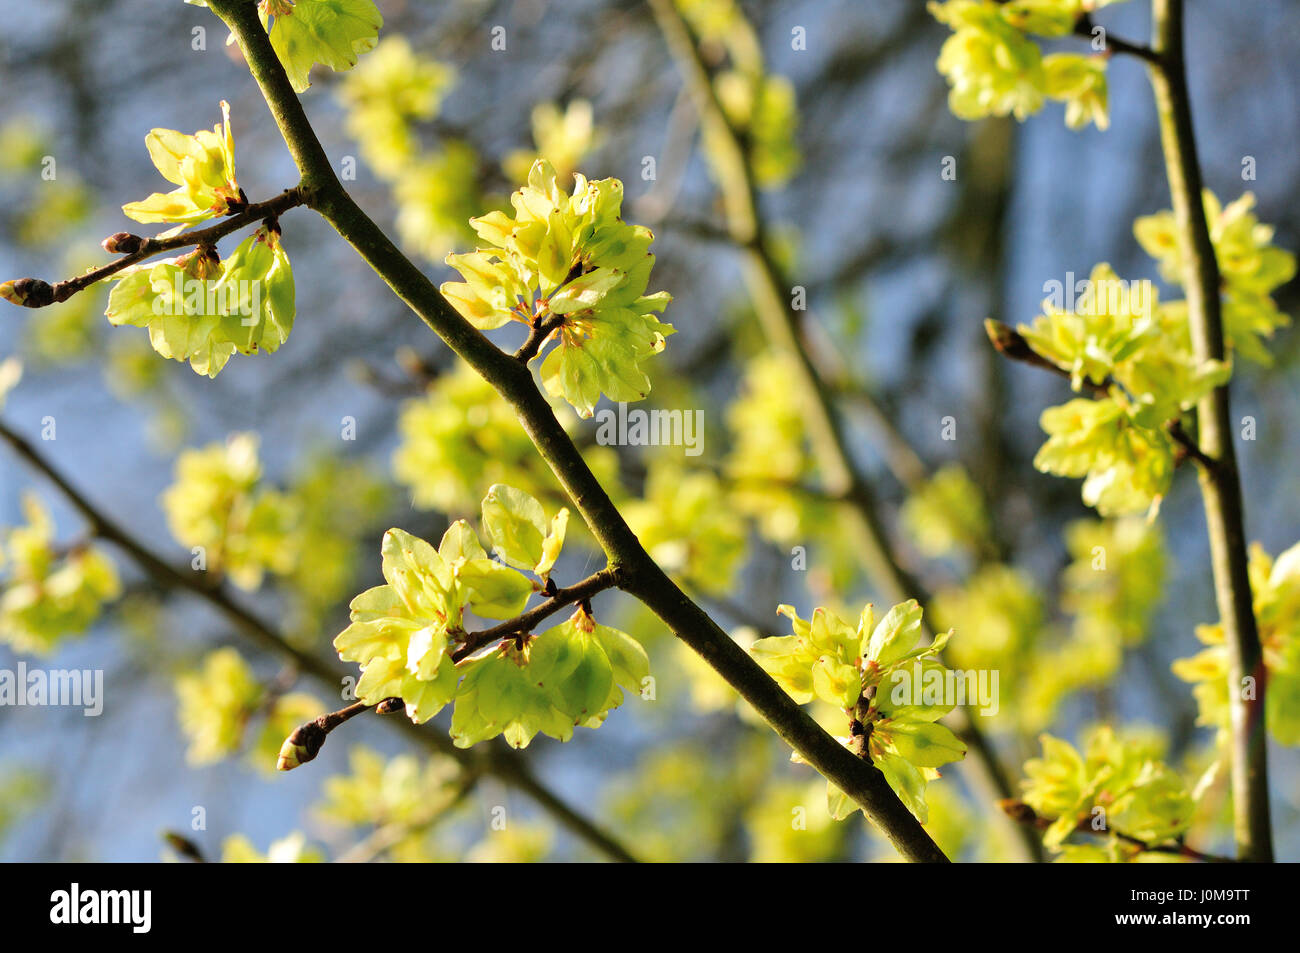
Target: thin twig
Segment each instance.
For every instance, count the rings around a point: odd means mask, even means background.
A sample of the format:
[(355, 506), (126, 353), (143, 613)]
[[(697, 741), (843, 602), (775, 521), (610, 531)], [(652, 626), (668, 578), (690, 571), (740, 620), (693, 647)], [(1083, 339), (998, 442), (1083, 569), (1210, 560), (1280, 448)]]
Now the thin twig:
[(1194, 439), (1187, 433), (1182, 424), (1181, 420), (1175, 419), (1166, 422), (1166, 430), (1177, 446), (1177, 456), (1184, 458), (1190, 458), (1207, 470), (1213, 470), (1217, 465), (1217, 461), (1205, 453)]
[(359, 701), (337, 711), (324, 714), (295, 728), (284, 742), (277, 763), (277, 769), (281, 771), (290, 770), (315, 759), (328, 736), (333, 730), (357, 715), (374, 707), (364, 702)]
[(569, 605), (580, 603), (598, 593), (619, 586), (619, 575), (617, 570), (606, 568), (569, 587), (561, 589), (552, 588), (548, 592), (549, 598), (544, 602), (514, 618), (487, 629), (467, 634), (451, 656), (453, 662), (458, 662), (488, 645), (501, 639), (530, 632), (537, 624)]
[[(1107, 53), (1116, 53), (1133, 56), (1153, 65), (1160, 65), (1160, 57), (1158, 53), (1148, 46), (1128, 41), (1114, 35), (1103, 26), (1105, 44)], [(1076, 22), (1074, 33), (1079, 36), (1091, 39), (1097, 25), (1093, 20), (1090, 13), (1086, 13)]]
[[(1090, 819), (1084, 818), (1075, 828), (1075, 832), (1102, 837), (1112, 836), (1145, 852), (1176, 855), (1204, 863), (1236, 863), (1235, 859), (1197, 850), (1185, 844), (1181, 839), (1175, 844), (1152, 844), (1137, 837), (1115, 830), (1093, 830)], [(1029, 804), (1017, 799), (1007, 799), (998, 804), (1006, 815), (1027, 829), (1046, 831), (1057, 819), (1039, 815)]]
[[(307, 202), (307, 196), (301, 188), (294, 187), (267, 201), (246, 206), (240, 211), (207, 228), (185, 232), (165, 238), (144, 238), (130, 244), (135, 250), (84, 274), (50, 285), (39, 279), (18, 279), (41, 290), (21, 304), (26, 307), (38, 308), (65, 301), (77, 293), (131, 266), (165, 252), (181, 248), (211, 246), (224, 237), (246, 226), (265, 219), (274, 219), (284, 212)], [(112, 237), (121, 240), (139, 238), (120, 233)]]
[[(990, 318), (985, 320), (984, 326), (991, 343), (998, 352), (1009, 359), (1038, 368), (1068, 379), (1073, 378), (1070, 372), (1034, 351), (1023, 336), (1018, 331), (994, 319)], [(1082, 378), (1082, 384), (1095, 397), (1107, 397), (1115, 381), (1108, 375), (1102, 382), (1096, 382), (1087, 377)]]

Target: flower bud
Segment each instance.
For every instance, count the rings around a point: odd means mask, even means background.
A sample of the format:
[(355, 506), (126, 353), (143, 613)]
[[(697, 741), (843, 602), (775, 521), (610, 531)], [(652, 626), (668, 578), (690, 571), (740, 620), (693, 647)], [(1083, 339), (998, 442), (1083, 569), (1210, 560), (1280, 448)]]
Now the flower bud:
[(142, 248), (145, 240), (139, 236), (124, 231), (120, 231), (106, 238), (101, 244), (106, 251), (112, 254), (134, 254)]
[(51, 285), (41, 279), (23, 278), (0, 284), (0, 297), (18, 306), (41, 308), (54, 303), (54, 291)]
[(316, 720), (297, 727), (289, 736), (282, 745), (277, 761), (277, 771), (288, 771), (314, 759), (323, 745), (327, 733)]

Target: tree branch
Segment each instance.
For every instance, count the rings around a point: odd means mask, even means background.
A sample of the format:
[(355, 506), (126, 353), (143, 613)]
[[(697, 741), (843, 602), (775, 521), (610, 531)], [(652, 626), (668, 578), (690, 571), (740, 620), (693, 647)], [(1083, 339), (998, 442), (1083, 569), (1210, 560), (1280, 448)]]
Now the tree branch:
[[(1217, 607), (1228, 647), (1234, 829), (1240, 859), (1271, 863), (1273, 856), (1268, 784), (1265, 709), (1266, 675), (1249, 580), (1242, 497), (1230, 422), (1229, 387), (1225, 384), (1203, 399), (1197, 407), (1199, 448), (1213, 464), (1198, 469), (1209, 538)], [(1223, 360), (1226, 350), (1222, 324), (1221, 277), (1203, 206), (1203, 189), (1186, 78), (1182, 0), (1153, 0), (1153, 48), (1160, 58), (1149, 70), (1156, 102), (1163, 149), (1184, 266), (1183, 277), (1194, 354), (1199, 361)], [(1245, 678), (1254, 678), (1256, 690), (1246, 699)]]
[[(93, 505), (23, 438), (0, 422), (0, 437), (15, 453), (57, 487), (90, 526), (94, 535), (117, 546), (166, 591), (184, 591), (203, 599), (231, 620), (244, 635), (269, 651), (291, 661), (301, 671), (336, 692), (349, 672), (302, 650), (232, 599), (224, 587), (214, 585), (199, 573), (178, 570), (156, 556)], [(456, 760), (466, 772), (489, 772), (529, 796), (566, 828), (614, 861), (635, 862), (633, 855), (616, 839), (585, 818), (538, 781), (519, 757), (495, 744), (480, 751), (459, 749), (442, 733), (425, 730), (404, 718), (394, 721), (414, 743)]]
[(51, 285), (39, 279), (19, 279), (31, 291), (23, 301), (13, 302), (29, 308), (39, 308), (65, 301), (77, 293), (131, 266), (165, 252), (181, 248), (213, 245), (222, 238), (246, 226), (265, 219), (276, 218), (285, 211), (307, 203), (307, 193), (300, 187), (294, 187), (269, 200), (251, 205), (209, 227), (164, 238), (144, 238), (120, 232), (104, 242), (108, 248), (114, 241), (132, 250), (116, 260), (76, 277)]
[[(1068, 379), (1072, 377), (1069, 371), (1061, 367), (1034, 351), (1023, 336), (1013, 328), (989, 317), (984, 323), (985, 330), (994, 348), (1001, 354), (1009, 359), (1038, 368)], [(1104, 381), (1097, 383), (1086, 377), (1081, 380), (1094, 397), (1106, 397), (1115, 381), (1108, 376)]]
[(487, 629), (468, 634), (461, 645), (455, 649), (451, 657), (454, 662), (458, 662), (491, 643), (510, 636), (527, 633), (539, 623), (568, 605), (587, 601), (595, 594), (618, 586), (619, 572), (614, 569), (605, 569), (565, 589), (553, 589), (548, 592), (549, 598), (544, 602), (514, 618)]
[[(1070, 372), (1034, 351), (1022, 335), (1008, 326), (991, 318), (985, 320), (985, 329), (995, 349), (1005, 357), (1055, 374), (1068, 379), (1072, 378)], [(1164, 428), (1175, 444), (1175, 463), (1180, 464), (1186, 459), (1191, 458), (1206, 469), (1213, 469), (1218, 465), (1217, 461), (1207, 455), (1185, 429), (1180, 419), (1175, 418), (1165, 422)], [(1100, 384), (1086, 377), (1082, 378), (1082, 383), (1096, 399), (1108, 396), (1115, 381), (1108, 375)]]
[[(1105, 45), (1107, 52), (1133, 56), (1151, 64), (1159, 64), (1160, 60), (1159, 54), (1150, 47), (1128, 41), (1114, 35), (1103, 27)], [(1085, 13), (1076, 23), (1074, 31), (1076, 35), (1091, 39), (1096, 25), (1090, 13)]]
[[(1076, 828), (1076, 832), (1098, 836), (1112, 836), (1145, 852), (1175, 855), (1206, 863), (1236, 863), (1234, 859), (1200, 851), (1188, 846), (1180, 840), (1175, 844), (1151, 844), (1137, 837), (1115, 830), (1093, 830), (1090, 819), (1083, 819)], [(1028, 829), (1044, 831), (1054, 823), (1055, 819), (1040, 816), (1031, 806), (1022, 801), (1011, 799), (1001, 802), (1000, 806), (1008, 816)]]
[(691, 602), (646, 553), (556, 417), (526, 366), (496, 347), (449, 306), (429, 280), (358, 207), (335, 176), (251, 4), (237, 0), (210, 0), (209, 5), (233, 31), (306, 182), (319, 188), (311, 204), (418, 316), (510, 402), (526, 431), (606, 553), (611, 568), (623, 575), (620, 587), (639, 598), (761, 713), (781, 738), (858, 803), (907, 860), (945, 863), (947, 859), (875, 767), (859, 761), (800, 708), (700, 607)]

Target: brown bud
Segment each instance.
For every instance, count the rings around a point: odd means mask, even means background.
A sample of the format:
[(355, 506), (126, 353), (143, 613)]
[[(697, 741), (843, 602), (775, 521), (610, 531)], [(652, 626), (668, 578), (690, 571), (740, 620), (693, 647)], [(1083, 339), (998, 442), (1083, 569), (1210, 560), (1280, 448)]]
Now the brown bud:
[(1017, 331), (1006, 325), (990, 318), (984, 321), (985, 331), (994, 347), (1001, 353), (1010, 358), (1020, 360), (1025, 360), (1035, 355), (1027, 341)]
[(277, 770), (288, 771), (314, 759), (324, 743), (327, 733), (317, 720), (301, 725), (293, 731), (283, 744), (277, 760)]
[(164, 831), (162, 836), (166, 843), (185, 859), (201, 864), (205, 859), (197, 845), (191, 840), (174, 831)]
[(38, 308), (47, 306), (55, 302), (54, 289), (46, 281), (34, 278), (23, 278), (0, 284), (0, 297), (18, 306)]
[(374, 709), (377, 714), (391, 714), (400, 711), (404, 708), (404, 701), (398, 697), (391, 697), (383, 700), (376, 705)]
[(1039, 819), (1033, 808), (1024, 802), (1013, 798), (999, 800), (998, 805), (1005, 814), (1017, 823), (1032, 825), (1036, 825)]
[(139, 251), (143, 247), (145, 240), (141, 237), (124, 231), (120, 231), (103, 240), (102, 247), (111, 254), (133, 254)]

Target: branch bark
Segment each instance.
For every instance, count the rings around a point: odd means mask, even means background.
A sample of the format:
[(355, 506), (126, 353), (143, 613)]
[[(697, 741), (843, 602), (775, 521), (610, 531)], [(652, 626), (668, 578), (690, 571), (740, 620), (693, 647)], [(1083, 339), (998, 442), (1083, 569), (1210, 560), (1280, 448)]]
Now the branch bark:
[(313, 198), (311, 204), (409, 307), (511, 404), (526, 431), (606, 553), (611, 569), (621, 574), (620, 587), (645, 603), (675, 634), (695, 650), (764, 717), (780, 737), (857, 802), (908, 861), (947, 862), (946, 857), (873, 766), (860, 761), (821, 728), (699, 607), (690, 601), (646, 553), (552, 411), (527, 367), (495, 346), (451, 308), (430, 281), (361, 210), (338, 181), (257, 16), (254, 4), (241, 0), (210, 0), (209, 5), (234, 33)]
[[(1230, 421), (1229, 389), (1226, 384), (1199, 402), (1197, 444), (1214, 465), (1197, 468), (1210, 543), (1216, 601), (1228, 648), (1230, 698), (1234, 831), (1241, 860), (1271, 863), (1273, 856), (1268, 787), (1265, 711), (1266, 676), (1248, 572), (1242, 496)], [(1159, 58), (1149, 69), (1156, 102), (1163, 149), (1184, 266), (1183, 277), (1194, 353), (1199, 360), (1223, 360), (1226, 350), (1222, 324), (1221, 277), (1202, 202), (1202, 183), (1186, 76), (1182, 0), (1153, 0), (1153, 47)], [(1254, 697), (1244, 697), (1244, 679), (1254, 678)]]

